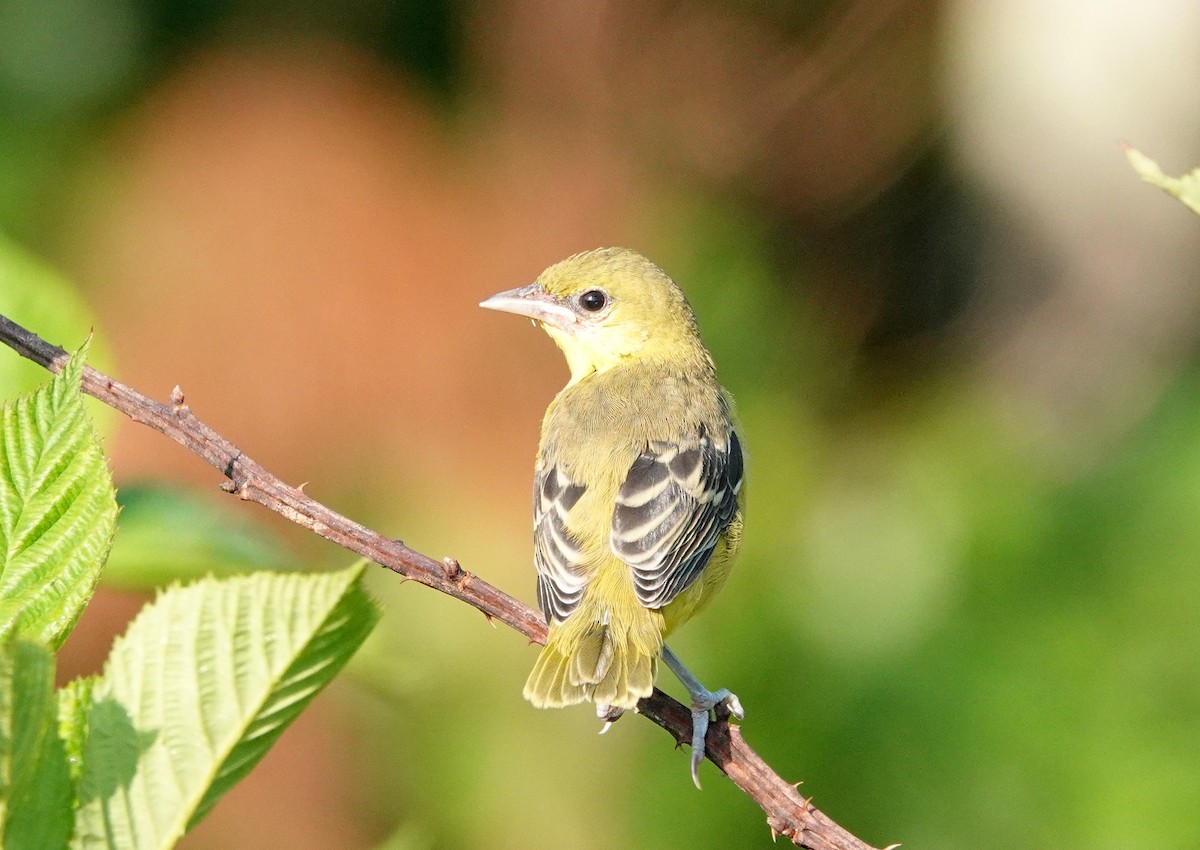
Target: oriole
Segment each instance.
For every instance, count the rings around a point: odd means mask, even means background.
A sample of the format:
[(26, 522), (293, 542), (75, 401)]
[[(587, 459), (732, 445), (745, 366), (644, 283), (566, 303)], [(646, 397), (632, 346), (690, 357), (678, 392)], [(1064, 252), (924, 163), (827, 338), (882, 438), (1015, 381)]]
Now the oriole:
[(718, 383), (712, 358), (702, 343), (692, 310), (680, 288), (657, 266), (631, 249), (607, 248), (577, 254), (545, 270), (534, 283), (489, 297), (481, 306), (531, 318), (545, 330), (566, 356), (571, 379), (549, 406), (543, 420), (533, 488), (537, 600), (549, 626), (548, 639), (526, 683), (523, 696), (539, 708), (561, 707), (591, 699), (609, 723), (652, 691), (660, 655), (686, 686), (692, 699), (693, 727), (691, 771), (695, 785), (711, 710), (723, 701), (738, 719), (742, 707), (728, 690), (707, 691), (663, 644), (666, 637), (706, 606), (725, 583), (744, 528), (743, 451), (729, 396)]

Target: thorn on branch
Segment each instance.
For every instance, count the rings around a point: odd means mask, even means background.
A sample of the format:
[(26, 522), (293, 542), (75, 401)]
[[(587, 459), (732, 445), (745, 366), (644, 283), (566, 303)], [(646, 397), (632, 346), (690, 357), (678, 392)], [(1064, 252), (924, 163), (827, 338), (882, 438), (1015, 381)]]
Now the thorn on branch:
[(248, 479), (241, 484), (231, 480), (227, 480), (219, 485), (224, 492), (235, 495), (240, 499), (244, 501), (250, 500), (249, 489), (252, 483), (252, 479)]
[(184, 394), (180, 386), (176, 384), (170, 394), (170, 400), (173, 407), (173, 412), (179, 414), (187, 411)]

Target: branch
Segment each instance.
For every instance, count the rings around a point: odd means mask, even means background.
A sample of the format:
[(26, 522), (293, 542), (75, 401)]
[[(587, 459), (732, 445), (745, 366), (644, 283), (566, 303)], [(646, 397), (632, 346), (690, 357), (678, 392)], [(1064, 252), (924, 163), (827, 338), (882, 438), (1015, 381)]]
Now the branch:
[[(453, 558), (439, 562), (348, 519), (278, 479), (192, 413), (178, 387), (172, 391), (170, 404), (162, 404), (87, 366), (83, 374), (83, 391), (131, 418), (166, 435), (213, 466), (228, 479), (221, 487), (247, 501), (254, 501), (317, 534), (406, 577), (472, 605), (489, 619), (501, 621), (533, 642), (544, 645), (547, 631), (542, 617), (524, 603), (465, 570)], [(722, 719), (710, 725), (706, 741), (708, 758), (765, 811), (772, 833), (786, 836), (797, 845), (815, 850), (873, 850), (830, 819), (799, 794), (795, 786), (781, 778), (745, 742), (739, 728)], [(25, 357), (57, 373), (70, 355), (0, 314), (0, 340)], [(691, 711), (658, 689), (640, 702), (637, 710), (671, 734), (678, 744), (690, 744)]]

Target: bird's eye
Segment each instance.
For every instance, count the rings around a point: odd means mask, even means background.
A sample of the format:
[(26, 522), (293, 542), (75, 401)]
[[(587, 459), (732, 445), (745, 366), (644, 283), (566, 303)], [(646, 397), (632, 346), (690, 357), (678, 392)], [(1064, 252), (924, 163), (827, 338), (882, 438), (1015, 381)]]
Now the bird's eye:
[(607, 303), (607, 295), (602, 291), (593, 289), (586, 292), (581, 295), (579, 299), (579, 304), (586, 310), (592, 312), (600, 311)]

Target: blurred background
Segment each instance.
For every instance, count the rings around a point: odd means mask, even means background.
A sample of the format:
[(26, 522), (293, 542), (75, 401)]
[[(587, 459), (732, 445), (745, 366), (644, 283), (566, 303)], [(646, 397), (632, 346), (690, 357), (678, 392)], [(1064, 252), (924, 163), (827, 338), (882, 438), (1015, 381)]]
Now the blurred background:
[[(475, 306), (573, 252), (616, 243), (646, 252), (684, 286), (745, 426), (751, 485), (745, 552), (721, 599), (672, 642), (705, 683), (740, 694), (748, 741), (829, 815), (872, 844), (928, 849), (1011, 847), (1200, 847), (1200, 220), (1139, 180), (1117, 147), (1125, 137), (1176, 174), (1200, 162), (1200, 6), (1190, 0), (963, 0), (492, 2), (461, 0), (0, 0), (0, 232), (64, 276), (13, 255), (0, 279), (0, 310), (69, 348), (95, 328), (97, 364), (158, 399), (179, 383), (196, 412), (274, 472), (333, 507), (436, 558), (447, 556), (532, 603), (529, 484), (541, 413), (567, 376), (558, 351), (528, 324)], [(373, 583), (387, 614), (366, 648), (252, 774), (183, 843), (184, 848), (666, 848), (767, 846), (763, 814), (707, 764), (695, 792), (682, 753), (653, 725), (631, 716), (601, 739), (590, 707), (539, 713), (519, 696), (535, 650), (470, 609), (380, 570)], [(62, 658), (63, 678), (94, 671), (154, 585), (212, 570), (333, 568), (350, 555), (218, 492), (218, 476), (162, 436), (99, 413), (125, 511), (106, 581)], [(7, 398), (42, 377), (0, 350), (0, 389)]]

